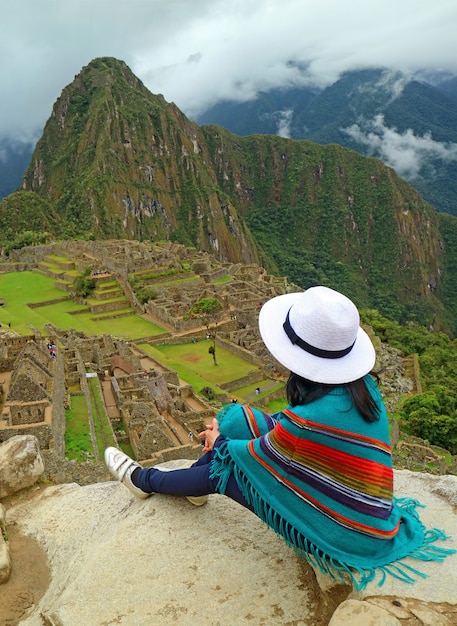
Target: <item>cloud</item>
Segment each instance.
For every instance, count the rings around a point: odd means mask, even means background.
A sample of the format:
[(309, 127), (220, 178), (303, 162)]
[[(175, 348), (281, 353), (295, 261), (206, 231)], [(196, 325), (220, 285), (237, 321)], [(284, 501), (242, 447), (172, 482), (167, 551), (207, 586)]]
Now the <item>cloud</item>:
[(380, 90), (381, 90), (390, 95), (390, 103), (399, 97), (400, 97), (406, 85), (413, 79), (413, 75), (410, 73), (404, 73), (396, 70), (388, 69), (383, 71), (379, 80), (372, 84), (366, 83), (360, 87), (360, 93), (365, 93), (369, 95), (377, 96)]
[(200, 52), (199, 64), (189, 64), (188, 55), (182, 55), (181, 33), (157, 48), (136, 58), (136, 67), (148, 87), (172, 99), (189, 114), (197, 114), (207, 103), (223, 99), (248, 100), (259, 91), (274, 86), (308, 84), (329, 85), (344, 71), (364, 67), (390, 67), (410, 74), (425, 67), (457, 70), (457, 59), (451, 50), (457, 50), (454, 25), (457, 21), (457, 5), (439, 0), (434, 7), (423, 0), (416, 2), (405, 0), (400, 3), (387, 0), (380, 11), (368, 2), (339, 3), (335, 0), (323, 0), (319, 3), (303, 0), (227, 2), (234, 9), (226, 13), (216, 10), (207, 14), (205, 21), (196, 20), (186, 26), (185, 36), (196, 45), (193, 52)]
[(390, 128), (385, 125), (383, 115), (378, 115), (371, 120), (366, 120), (341, 130), (357, 142), (368, 148), (369, 155), (378, 157), (387, 165), (393, 168), (401, 176), (410, 181), (418, 177), (422, 168), (430, 165), (433, 160), (440, 159), (445, 162), (452, 161), (457, 161), (457, 143), (445, 143), (434, 141), (430, 132), (421, 136), (415, 135), (413, 131), (409, 129), (402, 133), (397, 132), (395, 127)]
[(382, 5), (360, 0), (345, 4), (335, 0), (206, 0), (21, 0), (0, 3), (2, 34), (0, 41), (0, 136), (13, 136), (24, 140), (34, 138), (41, 132), (55, 101), (63, 89), (85, 65), (98, 56), (113, 56), (126, 62), (153, 93), (161, 93), (190, 116), (222, 99), (249, 100), (259, 91), (275, 87), (305, 84), (325, 86), (333, 82), (344, 71), (369, 67), (388, 67), (408, 74), (427, 69), (457, 72), (457, 38), (455, 34), (457, 7), (455, 0), (385, 0)]
[(290, 129), (290, 125), (292, 121), (293, 113), (292, 108), (287, 110), (279, 111), (277, 114), (278, 124), (277, 135), (281, 137), (287, 138), (291, 137)]

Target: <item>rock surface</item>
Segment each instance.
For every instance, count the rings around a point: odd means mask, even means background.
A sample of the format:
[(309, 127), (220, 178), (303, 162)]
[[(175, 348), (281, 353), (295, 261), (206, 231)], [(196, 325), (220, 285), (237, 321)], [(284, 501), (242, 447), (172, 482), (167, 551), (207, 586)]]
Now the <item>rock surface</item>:
[[(423, 563), (429, 577), (411, 586), (392, 579), (380, 587), (374, 586), (358, 596), (348, 587), (327, 587), (320, 595), (312, 569), (304, 563), (271, 531), (252, 514), (223, 496), (213, 495), (204, 507), (194, 507), (185, 499), (156, 495), (146, 500), (137, 500), (118, 482), (106, 482), (82, 487), (73, 483), (39, 488), (37, 496), (23, 501), (17, 500), (7, 511), (7, 523), (25, 535), (34, 538), (45, 549), (51, 571), (51, 579), (47, 590), (20, 623), (24, 626), (78, 626), (84, 624), (117, 624), (123, 626), (179, 625), (192, 626), (253, 625), (336, 626), (366, 624), (405, 626), (424, 624), (431, 626), (457, 624), (457, 555), (452, 555), (443, 563)], [(428, 506), (422, 510), (429, 524), (439, 526), (457, 538), (455, 506), (457, 495), (457, 477), (438, 477), (399, 471), (395, 473), (397, 496), (412, 495)], [(448, 542), (450, 547), (457, 547), (457, 542)]]
[(122, 485), (110, 482), (83, 487), (68, 484), (48, 488), (30, 502), (16, 505), (8, 514), (8, 521), (20, 525), (22, 532), (31, 534), (46, 548), (52, 572), (51, 584), (39, 604), (23, 624), (42, 626), (44, 616), (52, 625), (77, 626), (84, 624), (115, 624), (142, 626), (154, 624), (283, 624), (284, 616), (299, 624), (309, 613), (306, 570), (277, 537), (266, 529), (256, 517), (222, 496), (212, 496), (205, 507), (194, 507), (184, 499), (156, 495), (145, 501), (136, 500)]

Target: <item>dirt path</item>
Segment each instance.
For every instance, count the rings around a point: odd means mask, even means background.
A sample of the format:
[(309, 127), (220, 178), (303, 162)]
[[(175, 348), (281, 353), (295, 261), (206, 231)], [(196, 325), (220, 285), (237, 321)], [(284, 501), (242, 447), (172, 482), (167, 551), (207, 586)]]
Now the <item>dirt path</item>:
[(121, 416), (120, 412), (117, 406), (111, 386), (111, 382), (109, 378), (105, 378), (102, 382), (102, 389), (104, 402), (107, 413), (110, 418), (120, 418)]
[[(0, 625), (5, 626), (16, 626), (27, 616), (29, 609), (39, 601), (46, 591), (50, 583), (50, 571), (45, 551), (33, 538), (21, 535), (17, 527), (13, 524), (8, 524), (7, 529), (9, 550), (12, 566), (11, 578), (5, 583), (0, 585)], [(9, 508), (5, 501), (5, 508)]]

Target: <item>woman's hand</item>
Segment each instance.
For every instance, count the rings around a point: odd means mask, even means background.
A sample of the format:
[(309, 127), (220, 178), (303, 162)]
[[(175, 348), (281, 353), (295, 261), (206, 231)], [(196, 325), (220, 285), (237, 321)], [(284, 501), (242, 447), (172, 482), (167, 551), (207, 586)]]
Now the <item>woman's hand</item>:
[(199, 438), (205, 439), (205, 443), (203, 448), (203, 452), (208, 452), (212, 450), (214, 446), (216, 440), (220, 434), (218, 426), (218, 420), (214, 417), (210, 425), (206, 424), (206, 430), (198, 434)]

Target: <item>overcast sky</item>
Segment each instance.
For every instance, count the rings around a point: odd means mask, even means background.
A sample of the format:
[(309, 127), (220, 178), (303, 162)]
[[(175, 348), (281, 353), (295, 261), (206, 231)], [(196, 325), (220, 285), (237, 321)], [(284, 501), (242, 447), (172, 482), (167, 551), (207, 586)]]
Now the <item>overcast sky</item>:
[(260, 89), (303, 82), (331, 83), (345, 70), (373, 66), (389, 67), (412, 73), (422, 69), (434, 69), (457, 73), (457, 0), (350, 0), (178, 0), (13, 0), (0, 0), (0, 138), (38, 139), (55, 101), (63, 89), (85, 65), (98, 56), (112, 56), (124, 61), (153, 93), (162, 93), (168, 101), (174, 101), (189, 117), (221, 98), (249, 99)]

